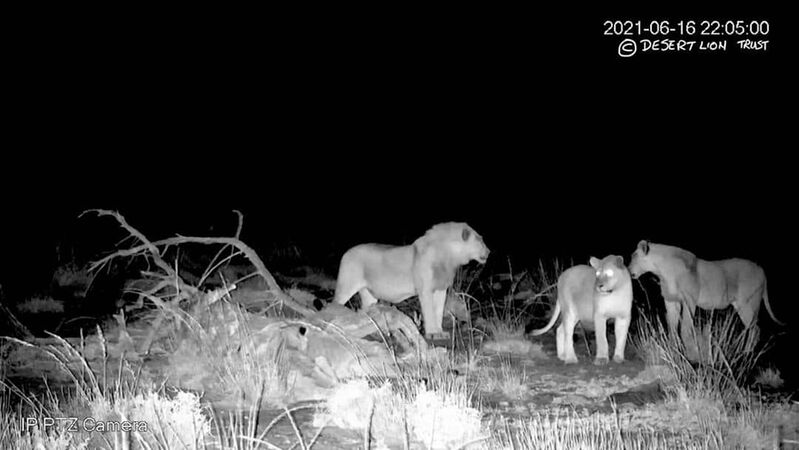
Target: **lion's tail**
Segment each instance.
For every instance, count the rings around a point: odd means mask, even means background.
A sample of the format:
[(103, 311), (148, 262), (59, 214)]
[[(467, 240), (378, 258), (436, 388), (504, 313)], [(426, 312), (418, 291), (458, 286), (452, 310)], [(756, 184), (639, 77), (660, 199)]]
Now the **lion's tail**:
[(785, 326), (786, 324), (777, 319), (771, 308), (768, 298), (767, 287), (767, 280), (764, 276), (763, 291), (762, 296), (768, 313), (773, 320), (780, 326)]
[(545, 333), (549, 331), (552, 327), (556, 321), (560, 314), (561, 307), (559, 299), (556, 303), (555, 310), (550, 320), (544, 328), (533, 330), (529, 333), (533, 336), (537, 336)]

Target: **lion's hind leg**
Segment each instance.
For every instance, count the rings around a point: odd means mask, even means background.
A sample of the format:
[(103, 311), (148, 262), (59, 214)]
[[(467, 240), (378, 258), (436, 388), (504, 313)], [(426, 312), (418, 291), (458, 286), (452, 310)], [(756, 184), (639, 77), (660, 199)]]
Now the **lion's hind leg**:
[(699, 361), (700, 355), (699, 344), (697, 340), (697, 331), (694, 325), (693, 319), (695, 314), (695, 307), (692, 307), (686, 304), (682, 308), (682, 317), (680, 321), (680, 333), (682, 342), (685, 347), (686, 357), (691, 361)]
[(578, 362), (574, 349), (574, 330), (577, 323), (577, 319), (571, 311), (564, 315), (560, 327), (563, 327), (562, 337), (564, 342), (564, 356), (563, 361), (567, 364), (573, 364)]
[(566, 357), (565, 354), (565, 328), (563, 322), (560, 323), (556, 330), (556, 342), (557, 356), (561, 361), (565, 361)]
[(753, 290), (747, 290), (739, 284), (734, 302), (732, 304), (741, 320), (746, 328), (756, 324), (757, 318), (759, 312), (761, 300), (763, 297), (763, 287), (762, 285)]
[(340, 305), (346, 304), (355, 294), (365, 286), (363, 279), (353, 275), (343, 267), (340, 271), (337, 281), (333, 302)]

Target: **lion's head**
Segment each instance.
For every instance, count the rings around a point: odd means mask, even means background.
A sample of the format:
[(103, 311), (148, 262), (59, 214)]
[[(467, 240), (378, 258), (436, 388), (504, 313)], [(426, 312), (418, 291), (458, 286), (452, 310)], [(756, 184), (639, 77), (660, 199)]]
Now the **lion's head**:
[(638, 278), (644, 273), (650, 272), (654, 270), (653, 262), (649, 256), (649, 243), (645, 240), (641, 240), (631, 258), (629, 269), (630, 273), (633, 278)]
[(596, 291), (605, 294), (613, 292), (625, 282), (629, 280), (627, 268), (625, 267), (623, 257), (615, 255), (610, 255), (600, 260), (594, 257), (590, 257), (590, 265), (596, 270), (595, 277), (596, 275), (595, 287)]
[(631, 258), (629, 269), (631, 276), (638, 279), (643, 273), (652, 272), (656, 273), (666, 271), (669, 276), (687, 271), (692, 273), (696, 273), (697, 263), (697, 259), (694, 254), (680, 248), (666, 245), (651, 243), (645, 240), (641, 240)]
[(490, 251), (486, 246), (481, 236), (476, 232), (466, 223), (450, 222), (435, 225), (430, 229), (417, 242), (423, 246), (429, 246), (436, 247), (440, 250), (444, 250), (448, 259), (457, 264), (465, 264), (472, 260), (475, 260), (482, 264), (486, 262)]

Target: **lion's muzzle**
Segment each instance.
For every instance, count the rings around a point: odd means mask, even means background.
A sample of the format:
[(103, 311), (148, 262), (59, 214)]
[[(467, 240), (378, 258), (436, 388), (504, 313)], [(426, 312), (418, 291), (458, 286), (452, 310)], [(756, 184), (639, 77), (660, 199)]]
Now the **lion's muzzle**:
[(598, 284), (594, 287), (598, 293), (607, 294), (612, 292), (612, 288), (606, 285), (602, 284)]
[(601, 277), (596, 278), (595, 285), (595, 289), (598, 293), (605, 294), (610, 294), (613, 290), (613, 286), (610, 278), (603, 276), (599, 276)]

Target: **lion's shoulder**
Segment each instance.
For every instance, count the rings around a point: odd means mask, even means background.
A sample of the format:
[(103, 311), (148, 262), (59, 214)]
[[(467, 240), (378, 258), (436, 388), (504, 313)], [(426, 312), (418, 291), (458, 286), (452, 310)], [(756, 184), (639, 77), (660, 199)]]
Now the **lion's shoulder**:
[(697, 269), (699, 261), (695, 254), (687, 250), (674, 246), (659, 244), (650, 244), (650, 253), (662, 259), (665, 263), (661, 269), (665, 272), (664, 275), (669, 275), (688, 274), (695, 277), (698, 275)]

